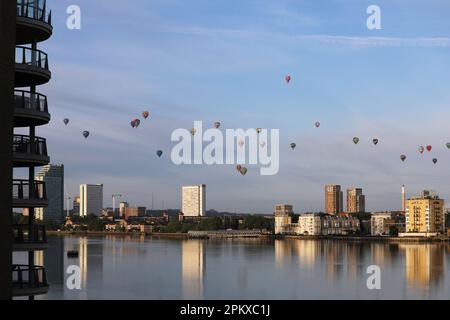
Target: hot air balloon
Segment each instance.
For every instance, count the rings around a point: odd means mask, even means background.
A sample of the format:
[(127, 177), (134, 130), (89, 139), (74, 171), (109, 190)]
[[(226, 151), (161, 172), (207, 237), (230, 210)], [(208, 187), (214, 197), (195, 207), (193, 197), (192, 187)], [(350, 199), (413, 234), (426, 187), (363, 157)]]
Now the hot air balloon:
[(158, 157), (161, 157), (163, 155), (163, 151), (162, 150), (158, 150), (156, 153)]
[(242, 166), (241, 165), (237, 165), (236, 168), (237, 171), (240, 172), (242, 168)]
[(422, 155), (423, 154), (425, 150), (426, 149), (422, 146), (419, 147), (419, 151)]
[(360, 140), (358, 137), (354, 137), (353, 140), (354, 144), (358, 144)]
[(83, 131), (83, 133), (82, 133), (85, 138), (87, 139), (89, 137), (90, 133), (89, 131)]
[(315, 124), (316, 128), (319, 128), (321, 125), (321, 123), (317, 121)]
[(379, 139), (373, 139), (374, 146), (375, 144), (376, 146), (379, 142)]
[(220, 122), (215, 122), (214, 125), (215, 128), (218, 129), (220, 128), (221, 124)]
[(191, 135), (194, 136), (195, 136), (195, 135), (197, 132), (198, 131), (194, 128), (193, 127), (190, 131)]
[(289, 84), (292, 78), (290, 75), (286, 75), (285, 77), (285, 81)]
[(239, 170), (241, 174), (241, 175), (245, 176), (247, 174), (248, 170), (246, 167), (241, 167), (241, 169)]
[(262, 132), (262, 128), (257, 128), (256, 130), (257, 134), (260, 134)]
[(446, 146), (449, 150), (450, 148), (450, 142), (448, 143), (446, 143)]
[(130, 124), (133, 128), (138, 128), (141, 122), (139, 119), (135, 119), (131, 121)]
[(260, 145), (263, 149), (266, 145), (266, 142), (265, 141), (261, 141), (260, 144)]
[(67, 118), (66, 117), (63, 121), (65, 125), (69, 125), (68, 124), (70, 120)]
[(245, 143), (245, 141), (241, 140), (240, 139), (239, 143), (238, 143), (241, 148), (244, 147)]
[(293, 151), (296, 147), (297, 146), (296, 143), (291, 143), (290, 146)]
[(435, 158), (432, 160), (434, 164), (437, 164), (438, 160), (439, 159)]
[(426, 148), (428, 152), (431, 152), (432, 148), (431, 144), (430, 146), (429, 144)]
[(405, 155), (401, 155), (400, 158), (403, 162), (405, 161), (407, 157)]
[(145, 118), (143, 119), (147, 119), (150, 115), (151, 114), (147, 111), (144, 111), (142, 114), (142, 116)]

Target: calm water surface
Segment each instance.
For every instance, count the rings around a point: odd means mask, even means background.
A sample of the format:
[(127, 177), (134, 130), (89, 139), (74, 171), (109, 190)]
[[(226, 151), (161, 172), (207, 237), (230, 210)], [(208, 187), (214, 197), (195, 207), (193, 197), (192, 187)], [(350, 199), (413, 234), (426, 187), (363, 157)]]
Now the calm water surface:
[[(450, 299), (450, 244), (347, 243), (342, 241), (314, 240), (271, 240), (253, 239), (231, 240), (187, 240), (108, 236), (102, 237), (67, 237), (49, 237), (50, 249), (36, 253), (37, 262), (46, 266), (48, 279), (51, 284), (51, 291), (40, 299)], [(82, 290), (68, 290), (65, 285), (66, 278), (65, 269), (71, 265), (78, 265), (81, 269)], [(381, 290), (368, 290), (366, 285), (367, 277), (366, 270), (369, 265), (378, 265), (381, 269)], [(67, 259), (66, 251), (77, 249), (80, 255), (78, 259)], [(14, 257), (18, 262), (26, 257), (18, 255)]]

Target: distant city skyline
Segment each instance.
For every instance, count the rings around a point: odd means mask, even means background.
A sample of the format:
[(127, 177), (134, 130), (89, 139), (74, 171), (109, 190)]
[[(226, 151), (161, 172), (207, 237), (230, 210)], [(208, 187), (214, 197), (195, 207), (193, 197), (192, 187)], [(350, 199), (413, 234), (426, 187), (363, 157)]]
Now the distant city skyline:
[[(115, 3), (79, 0), (83, 18), (81, 31), (65, 29), (66, 3), (54, 2), (52, 7), (55, 35), (42, 46), (52, 54), (52, 82), (42, 90), (58, 108), (52, 109), (52, 123), (39, 131), (52, 151), (52, 161), (65, 164), (68, 193), (74, 196), (78, 185), (86, 181), (100, 181), (105, 184), (105, 204), (112, 200), (107, 195), (122, 193), (130, 204), (138, 203), (151, 208), (150, 198), (153, 193), (155, 206), (179, 207), (179, 187), (199, 180), (211, 187), (208, 192), (209, 208), (237, 212), (268, 212), (274, 203), (292, 203), (299, 211), (323, 211), (323, 186), (332, 183), (363, 187), (367, 197), (366, 210), (371, 211), (399, 209), (397, 188), (405, 183), (409, 190), (436, 189), (444, 199), (450, 199), (448, 164), (450, 153), (444, 145), (450, 140), (450, 93), (447, 85), (450, 81), (450, 22), (444, 14), (450, 12), (450, 3), (407, 1), (408, 14), (404, 14), (404, 2), (378, 1), (382, 14), (382, 30), (368, 30), (366, 24), (368, 3), (356, 2), (352, 4), (332, 2), (325, 6), (318, 3), (273, 1), (266, 7), (253, 0), (238, 3), (212, 2), (171, 3), (139, 0)], [(191, 128), (197, 119), (212, 125), (219, 120), (224, 128), (280, 128), (280, 170), (276, 176), (260, 177), (258, 166), (248, 166), (248, 173), (244, 178), (231, 166), (175, 166), (170, 160), (170, 134), (177, 128)], [(150, 117), (134, 130), (128, 124), (145, 110), (150, 111)], [(432, 144), (434, 151), (420, 155), (418, 146)], [(80, 133), (88, 129), (92, 135), (86, 141)], [(289, 85), (283, 80), (286, 74), (293, 76)], [(402, 153), (408, 157), (404, 164), (399, 158)], [(293, 152), (288, 145), (293, 142), (298, 145)], [(354, 136), (361, 138), (357, 146), (352, 141)], [(165, 152), (160, 159), (156, 154), (157, 149)], [(67, 127), (63, 122), (64, 117), (71, 119)], [(424, 38), (441, 39), (428, 43)], [(380, 140), (375, 147), (371, 141), (375, 138)], [(432, 162), (433, 157), (440, 159), (436, 166)], [(320, 129), (314, 126), (320, 120)]]
[[(403, 202), (415, 197), (426, 189), (421, 189), (413, 192), (408, 195), (405, 184), (399, 187), (396, 194), (398, 202), (396, 207), (390, 208), (377, 208), (373, 210), (365, 210), (366, 196), (363, 192), (363, 188), (359, 188), (351, 187), (346, 189), (346, 201), (344, 201), (343, 193), (341, 185), (326, 185), (321, 189), (325, 189), (325, 194), (323, 200), (325, 200), (325, 206), (316, 210), (292, 209), (296, 207), (288, 200), (289, 205), (280, 205), (274, 206), (280, 210), (287, 210), (285, 206), (288, 206), (293, 213), (308, 213), (312, 212), (317, 213), (321, 212), (330, 214), (343, 213), (373, 212), (404, 211)], [(206, 204), (206, 184), (199, 185), (180, 186), (181, 190), (178, 200), (178, 206), (170, 207), (165, 206), (163, 201), (161, 208), (145, 205), (149, 200), (138, 201), (131, 206), (133, 209), (142, 208), (155, 211), (168, 210), (179, 210), (180, 212), (189, 211), (188, 216), (205, 216), (207, 211), (214, 210), (218, 212), (241, 213), (268, 214), (273, 214), (273, 200), (272, 207), (264, 211), (232, 211)], [(96, 209), (100, 204), (99, 199), (102, 198), (102, 209), (113, 209), (112, 203), (109, 203), (111, 196), (110, 194), (100, 194), (106, 186), (102, 184), (81, 184), (79, 188), (81, 195), (88, 185), (92, 194), (92, 187), (101, 187), (101, 192), (95, 190), (94, 202)], [(122, 217), (125, 213), (125, 209), (130, 207), (129, 202), (125, 196), (116, 209), (118, 215)], [(69, 209), (75, 214), (79, 214), (82, 210), (78, 206), (81, 201), (81, 196), (70, 197), (74, 200)], [(448, 207), (447, 201), (444, 206)], [(67, 206), (63, 209), (67, 210)], [(442, 198), (445, 202), (447, 200)], [(327, 211), (327, 204), (329, 207)]]

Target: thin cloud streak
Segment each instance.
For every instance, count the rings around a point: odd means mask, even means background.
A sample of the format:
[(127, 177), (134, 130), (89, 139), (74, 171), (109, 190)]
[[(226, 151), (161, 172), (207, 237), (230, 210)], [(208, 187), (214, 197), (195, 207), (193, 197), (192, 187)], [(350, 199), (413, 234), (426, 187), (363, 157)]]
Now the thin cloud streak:
[(411, 47), (450, 47), (450, 37), (426, 37), (412, 38), (390, 37), (370, 37), (350, 36), (328, 35), (315, 34), (307, 35), (288, 34), (253, 30), (231, 29), (218, 29), (198, 27), (186, 27), (160, 26), (156, 30), (163, 32), (174, 33), (195, 36), (220, 37), (255, 38), (276, 38), (286, 40), (307, 41), (325, 44), (360, 46), (371, 46), (394, 47), (402, 46)]

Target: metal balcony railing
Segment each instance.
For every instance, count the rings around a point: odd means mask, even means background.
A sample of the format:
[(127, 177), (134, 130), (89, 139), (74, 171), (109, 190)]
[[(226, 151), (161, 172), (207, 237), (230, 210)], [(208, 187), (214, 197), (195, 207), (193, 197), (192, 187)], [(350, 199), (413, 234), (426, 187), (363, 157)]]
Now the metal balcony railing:
[(41, 156), (48, 156), (47, 150), (46, 139), (38, 137), (36, 137), (32, 140), (29, 136), (21, 135), (14, 135), (13, 140), (13, 153), (18, 153), (34, 155)]
[(23, 64), (34, 67), (44, 69), (48, 71), (49, 69), (48, 61), (48, 57), (46, 53), (40, 50), (35, 50), (27, 47), (21, 46), (16, 46), (16, 53), (15, 60), (16, 64)]
[(16, 13), (18, 17), (22, 17), (29, 18), (41, 21), (50, 25), (52, 21), (52, 16), (51, 9), (47, 14), (46, 0), (17, 0), (17, 8)]
[(28, 91), (20, 90), (15, 90), (14, 99), (14, 108), (41, 112), (48, 113), (48, 104), (46, 96), (38, 93), (32, 93)]
[(12, 272), (13, 288), (28, 289), (37, 289), (49, 286), (48, 285), (45, 269), (46, 268), (39, 266), (17, 265), (13, 265)]
[(34, 181), (30, 184), (29, 180), (13, 179), (13, 199), (18, 200), (47, 200), (46, 190), (45, 183), (41, 181)]
[(30, 225), (26, 224), (17, 224), (13, 225), (13, 229), (14, 243), (17, 244), (43, 244), (47, 243), (47, 238), (45, 226), (34, 224)]

